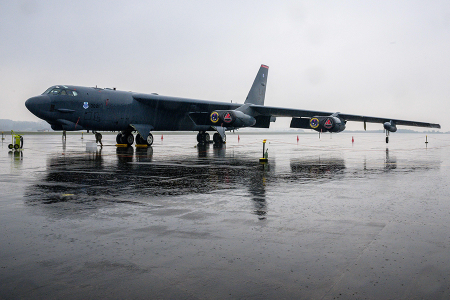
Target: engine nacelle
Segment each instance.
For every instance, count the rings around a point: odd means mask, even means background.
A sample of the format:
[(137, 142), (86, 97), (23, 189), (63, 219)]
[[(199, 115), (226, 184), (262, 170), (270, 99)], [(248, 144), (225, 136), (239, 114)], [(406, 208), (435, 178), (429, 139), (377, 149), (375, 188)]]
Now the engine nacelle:
[(310, 119), (306, 118), (292, 118), (291, 124), (290, 128), (297, 128), (312, 129), (319, 132), (340, 132), (345, 130), (345, 121), (337, 115), (333, 115), (329, 116), (316, 116)]
[(218, 110), (214, 111), (210, 114), (210, 120), (212, 124), (225, 127), (232, 127), (236, 128), (243, 127), (249, 127), (253, 126), (257, 122), (255, 118), (240, 111), (233, 110), (225, 111)]
[(390, 132), (396, 132), (397, 130), (397, 128), (394, 122), (392, 121), (388, 122), (383, 123), (383, 125), (384, 129), (389, 131)]

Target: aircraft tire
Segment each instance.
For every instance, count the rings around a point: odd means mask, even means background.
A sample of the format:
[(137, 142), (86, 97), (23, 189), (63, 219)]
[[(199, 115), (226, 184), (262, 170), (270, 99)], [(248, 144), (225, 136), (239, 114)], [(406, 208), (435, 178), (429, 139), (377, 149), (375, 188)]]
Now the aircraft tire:
[(147, 142), (148, 146), (151, 146), (153, 143), (154, 139), (152, 134), (150, 132), (147, 138)]
[(197, 135), (197, 142), (201, 144), (202, 142), (203, 144), (203, 141), (202, 137), (203, 137), (201, 132), (200, 131)]
[(200, 144), (208, 144), (210, 141), (210, 134), (206, 132), (202, 131), (197, 134), (197, 142)]
[(124, 135), (125, 137), (126, 144), (130, 146), (134, 143), (134, 137), (132, 133), (128, 133)]
[(213, 136), (213, 140), (215, 144), (221, 144), (225, 142), (223, 140), (219, 133), (215, 133)]
[(147, 143), (139, 133), (136, 136), (136, 144), (143, 145), (147, 144)]
[(122, 144), (122, 133), (118, 133), (116, 137), (116, 143), (118, 144)]
[(386, 136), (386, 143), (389, 143), (389, 138), (390, 137)]

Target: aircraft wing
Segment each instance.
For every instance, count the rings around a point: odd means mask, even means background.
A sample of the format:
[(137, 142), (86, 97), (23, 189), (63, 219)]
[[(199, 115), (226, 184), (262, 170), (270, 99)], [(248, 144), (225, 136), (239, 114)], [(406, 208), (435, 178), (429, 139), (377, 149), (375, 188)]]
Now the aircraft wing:
[(203, 100), (184, 98), (165, 96), (154, 94), (148, 94), (134, 93), (132, 96), (134, 100), (150, 106), (170, 110), (177, 110), (185, 112), (206, 111), (213, 109), (234, 109), (238, 108), (241, 104), (233, 103), (229, 103), (213, 101)]
[[(333, 112), (329, 112), (317, 111), (294, 109), (264, 106), (252, 105), (251, 109), (257, 113), (264, 116), (285, 117), (305, 118), (309, 118), (317, 116), (329, 116), (333, 114)], [(423, 122), (403, 120), (388, 118), (377, 117), (373, 117), (361, 115), (355, 115), (338, 113), (339, 117), (340, 117), (346, 121), (355, 121), (371, 123), (383, 123), (393, 121), (397, 125), (402, 125), (423, 127), (436, 128), (442, 128), (439, 124)]]

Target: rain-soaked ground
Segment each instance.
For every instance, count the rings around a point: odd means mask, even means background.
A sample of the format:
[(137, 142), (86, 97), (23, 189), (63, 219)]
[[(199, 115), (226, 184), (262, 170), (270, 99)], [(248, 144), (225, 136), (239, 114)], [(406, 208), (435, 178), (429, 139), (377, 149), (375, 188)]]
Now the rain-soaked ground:
[[(428, 136), (429, 145), (425, 146), (425, 134), (392, 134), (390, 143), (386, 145), (383, 134), (363, 133), (353, 134), (343, 133), (335, 135), (300, 134), (298, 143), (296, 134), (239, 135), (228, 134), (228, 143), (221, 148), (196, 146), (195, 135), (155, 135), (155, 145), (150, 149), (115, 148), (115, 135), (103, 135), (103, 150), (88, 151), (85, 144), (94, 140), (93, 135), (68, 135), (64, 144), (60, 135), (25, 135), (25, 150), (8, 154), (9, 135), (3, 143), (0, 155), (0, 299), (152, 299), (349, 299), (450, 299), (450, 137), (444, 134)], [(259, 165), (263, 138), (268, 140), (269, 164)]]

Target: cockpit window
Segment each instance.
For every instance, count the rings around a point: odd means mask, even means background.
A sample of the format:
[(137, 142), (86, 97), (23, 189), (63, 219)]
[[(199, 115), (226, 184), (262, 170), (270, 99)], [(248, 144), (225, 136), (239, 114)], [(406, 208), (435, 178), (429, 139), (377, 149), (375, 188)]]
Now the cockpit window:
[(48, 93), (52, 95), (56, 95), (60, 94), (61, 90), (62, 89), (56, 88), (53, 89)]
[(64, 86), (66, 89), (56, 86), (57, 87), (52, 87), (46, 90), (43, 94), (58, 95), (64, 95), (73, 96), (77, 96), (78, 94), (75, 90), (71, 90)]
[(43, 94), (47, 94), (54, 88), (52, 87), (51, 87), (47, 89)]

